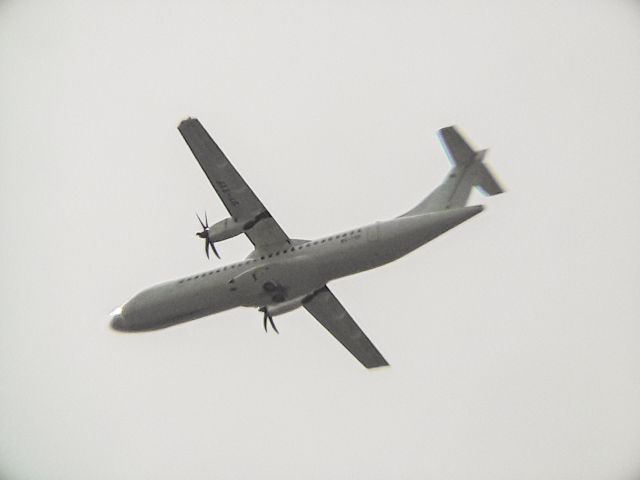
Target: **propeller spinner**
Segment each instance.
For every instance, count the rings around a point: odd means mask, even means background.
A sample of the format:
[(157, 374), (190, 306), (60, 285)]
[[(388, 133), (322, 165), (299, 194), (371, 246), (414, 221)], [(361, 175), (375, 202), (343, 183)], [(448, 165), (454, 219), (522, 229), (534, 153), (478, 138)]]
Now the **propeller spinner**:
[(196, 216), (203, 230), (195, 234), (199, 237), (205, 239), (205, 250), (207, 258), (210, 258), (209, 251), (210, 246), (217, 258), (221, 258), (215, 247), (214, 243), (210, 239), (209, 234), (209, 230), (208, 219), (205, 211), (205, 221), (204, 223), (196, 212)]

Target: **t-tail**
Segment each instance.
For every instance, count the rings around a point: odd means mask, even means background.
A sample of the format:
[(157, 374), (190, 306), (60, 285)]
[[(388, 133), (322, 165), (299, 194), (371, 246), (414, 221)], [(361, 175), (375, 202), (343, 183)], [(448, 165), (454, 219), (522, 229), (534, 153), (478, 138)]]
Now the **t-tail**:
[(446, 178), (433, 192), (414, 208), (401, 216), (409, 216), (462, 207), (466, 206), (472, 188), (476, 186), (483, 194), (491, 196), (505, 192), (489, 169), (483, 162), (487, 150), (474, 151), (454, 126), (449, 126), (438, 131), (438, 135), (445, 150), (453, 166)]

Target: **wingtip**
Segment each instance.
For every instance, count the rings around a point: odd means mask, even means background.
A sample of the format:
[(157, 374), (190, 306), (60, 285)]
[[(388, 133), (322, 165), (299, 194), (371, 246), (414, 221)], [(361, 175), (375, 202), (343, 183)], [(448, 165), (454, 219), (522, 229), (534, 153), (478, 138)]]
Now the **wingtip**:
[(390, 364), (385, 360), (382, 362), (369, 366), (365, 366), (365, 368), (369, 371), (376, 371), (385, 370), (385, 369), (390, 367)]
[(190, 116), (182, 120), (178, 126), (178, 130), (179, 129), (185, 125), (191, 123), (198, 122), (198, 119)]
[(437, 130), (437, 134), (440, 136), (442, 136), (445, 132), (450, 131), (458, 131), (457, 126), (454, 124), (447, 126), (441, 128)]

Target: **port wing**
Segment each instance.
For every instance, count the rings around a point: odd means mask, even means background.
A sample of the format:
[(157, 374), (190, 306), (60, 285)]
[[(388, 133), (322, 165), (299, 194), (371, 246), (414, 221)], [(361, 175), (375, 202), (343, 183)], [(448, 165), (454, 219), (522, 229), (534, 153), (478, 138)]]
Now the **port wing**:
[(388, 365), (387, 362), (331, 291), (325, 286), (314, 294), (309, 300), (303, 301), (304, 307), (353, 355), (367, 368), (374, 368)]
[(232, 217), (238, 221), (253, 222), (253, 226), (244, 232), (257, 249), (271, 248), (285, 244), (290, 244), (290, 239), (271, 215), (198, 120), (194, 118), (188, 118), (180, 123), (178, 129), (218, 195)]

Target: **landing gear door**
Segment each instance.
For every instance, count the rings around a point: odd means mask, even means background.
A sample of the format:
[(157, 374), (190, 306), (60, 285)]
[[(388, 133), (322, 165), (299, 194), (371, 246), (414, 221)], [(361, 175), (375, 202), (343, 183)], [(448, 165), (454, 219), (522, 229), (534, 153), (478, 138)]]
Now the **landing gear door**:
[(273, 279), (276, 268), (272, 268), (272, 266), (266, 265), (258, 266), (243, 272), (229, 281), (229, 285), (233, 288), (238, 288), (251, 291), (252, 287), (259, 288), (265, 283)]
[(280, 265), (263, 265), (248, 270), (235, 277), (229, 281), (230, 291), (250, 292), (254, 295), (261, 293), (271, 298), (274, 303), (279, 303), (285, 301), (287, 295), (288, 287), (282, 285), (278, 279), (283, 277)]

